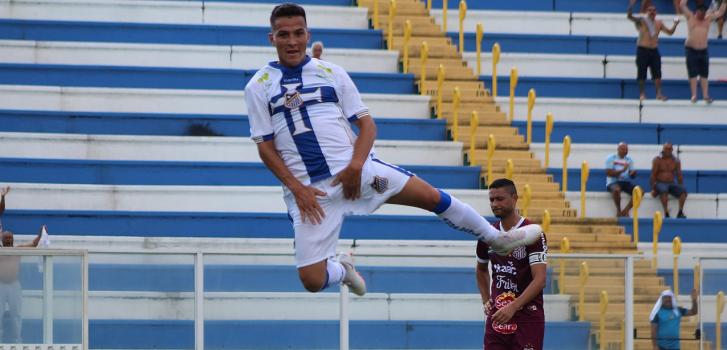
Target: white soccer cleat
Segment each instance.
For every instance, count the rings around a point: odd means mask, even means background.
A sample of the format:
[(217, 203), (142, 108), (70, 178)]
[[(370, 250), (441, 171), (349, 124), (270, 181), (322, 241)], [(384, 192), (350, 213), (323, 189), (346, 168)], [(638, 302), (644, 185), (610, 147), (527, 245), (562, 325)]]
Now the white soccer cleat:
[(542, 229), (540, 225), (535, 224), (531, 224), (506, 232), (501, 232), (496, 239), (488, 243), (495, 253), (502, 256), (506, 256), (514, 249), (520, 246), (526, 246), (534, 243), (542, 237)]
[(366, 291), (366, 285), (365, 281), (361, 275), (357, 272), (353, 264), (353, 261), (351, 256), (345, 253), (340, 253), (337, 257), (339, 262), (342, 264), (346, 271), (346, 275), (342, 281), (342, 283), (347, 285), (351, 292), (359, 296), (365, 295)]

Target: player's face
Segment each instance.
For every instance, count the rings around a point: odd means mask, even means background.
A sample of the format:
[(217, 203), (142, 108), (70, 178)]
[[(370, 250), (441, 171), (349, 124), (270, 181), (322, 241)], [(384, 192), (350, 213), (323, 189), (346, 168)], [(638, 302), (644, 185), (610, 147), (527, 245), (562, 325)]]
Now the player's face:
[(293, 17), (282, 17), (275, 19), (272, 31), (269, 35), (269, 40), (276, 48), (280, 64), (285, 66), (292, 67), (299, 65), (305, 58), (309, 35), (305, 19), (301, 16)]
[(505, 188), (495, 188), (489, 190), (489, 196), (491, 209), (493, 213), (497, 218), (502, 219), (506, 218), (511, 215), (514, 211), (517, 200), (517, 195), (510, 193), (509, 189)]

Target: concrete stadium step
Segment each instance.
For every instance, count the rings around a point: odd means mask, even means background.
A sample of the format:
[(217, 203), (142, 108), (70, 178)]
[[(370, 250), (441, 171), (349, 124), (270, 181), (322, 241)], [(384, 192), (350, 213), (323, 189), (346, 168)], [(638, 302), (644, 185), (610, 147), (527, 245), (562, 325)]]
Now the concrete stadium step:
[[(653, 303), (635, 303), (633, 306), (634, 313), (650, 313), (653, 307)], [(606, 309), (606, 313), (624, 313), (625, 309), (625, 304), (611, 303), (609, 303)], [(584, 308), (587, 313), (599, 312), (600, 308), (600, 303), (590, 303), (586, 302), (588, 303), (584, 303)]]
[[(266, 46), (270, 45), (268, 40), (269, 24), (259, 27), (249, 27), (218, 25), (188, 25), (178, 24), (66, 21), (0, 19), (0, 38), (8, 40), (74, 41), (98, 42), (138, 43), (190, 44), (197, 45), (245, 45)], [(382, 49), (383, 41), (380, 32), (366, 29), (333, 29), (321, 28), (316, 30), (316, 39), (325, 42), (327, 47), (366, 49)], [(268, 13), (260, 18), (268, 18)]]
[[(502, 115), (504, 118), (504, 114), (500, 114), (501, 112), (498, 105), (493, 100), (489, 102), (471, 103), (473, 102), (460, 102), (459, 109), (460, 107), (460, 121), (463, 120), (469, 122), (472, 111), (477, 111), (480, 121), (480, 125), (488, 125), (483, 122), (490, 114), (497, 113), (498, 118)], [(442, 111), (445, 115), (453, 111), (453, 103), (449, 101), (446, 102), (442, 101)], [(431, 107), (436, 107), (436, 101), (431, 101), (434, 103)], [(497, 121), (500, 122), (500, 119)]]
[(560, 243), (562, 238), (568, 238), (571, 243), (580, 242), (589, 242), (612, 243), (614, 242), (627, 243), (631, 242), (631, 237), (627, 235), (601, 234), (579, 234), (571, 235), (554, 232), (549, 232), (549, 237), (551, 241), (551, 247), (560, 251), (561, 245)]
[[(723, 193), (727, 192), (727, 182), (724, 181), (727, 176), (727, 169), (714, 169), (712, 170), (682, 170), (683, 183), (686, 188), (688, 193), (699, 193), (708, 194)], [(586, 191), (599, 192), (605, 191), (605, 169), (595, 169), (590, 171), (588, 181), (586, 184)], [(634, 184), (640, 186), (645, 194), (649, 194), (651, 187), (649, 180), (650, 170), (637, 171), (636, 176), (631, 180)], [(568, 174), (569, 178), (574, 180), (569, 181), (567, 190), (573, 192), (580, 191), (580, 170), (576, 169), (568, 169)], [(554, 181), (560, 182), (562, 177), (562, 169), (550, 168), (546, 171), (554, 176)], [(715, 161), (723, 157), (713, 157)]]
[[(2, 183), (12, 187), (14, 195), (13, 203), (8, 202), (8, 209), (37, 210), (103, 210), (165, 212), (225, 212), (229, 213), (242, 212), (253, 213), (257, 212), (286, 213), (287, 209), (283, 199), (283, 191), (281, 186), (195, 186), (103, 185), (33, 183)], [(488, 200), (487, 190), (473, 190), (447, 189), (446, 191), (463, 202), (469, 204), (483, 216), (493, 217)], [(432, 216), (431, 212), (412, 207), (386, 204), (376, 211), (377, 215), (405, 215)]]
[[(587, 294), (599, 295), (602, 290), (607, 291), (609, 295), (624, 294), (623, 285), (596, 285), (588, 284), (585, 288)], [(658, 296), (666, 287), (663, 285), (646, 285), (636, 284), (634, 288), (634, 293), (641, 294), (648, 294), (652, 296)], [(564, 290), (567, 294), (578, 295), (580, 289), (578, 285), (565, 285)]]
[[(547, 183), (552, 182), (552, 176), (545, 174), (527, 174), (513, 173), (512, 179), (516, 184), (533, 183)], [(493, 173), (493, 177), (498, 178), (505, 178), (505, 173)], [(562, 194), (558, 194), (557, 198), (565, 198)], [(552, 194), (546, 194), (549, 196)]]
[[(87, 112), (134, 113), (159, 113), (247, 115), (244, 93), (240, 91), (202, 90), (155, 89), (99, 88), (86, 88), (76, 87), (0, 85), (0, 93), (6, 98), (0, 99), (0, 108), (11, 110), (41, 110)], [(417, 95), (364, 94), (362, 99), (374, 117), (408, 118), (415, 119), (430, 119), (430, 111), (428, 105), (430, 97)]]
[[(672, 95), (672, 100), (664, 102), (660, 101), (644, 101), (640, 110), (638, 99), (592, 99), (556, 98), (538, 97), (533, 110), (533, 121), (544, 121), (547, 113), (551, 111), (556, 121), (605, 122), (624, 122), (636, 124), (644, 123), (661, 124), (685, 124), (684, 115), (690, 115), (689, 124), (706, 124), (723, 125), (727, 124), (722, 115), (727, 102), (719, 101), (715, 102), (711, 105), (706, 105), (702, 103), (693, 104), (688, 101), (676, 100)], [(521, 97), (515, 97), (515, 120), (524, 121), (527, 115), (527, 98)], [(508, 105), (508, 98), (500, 98), (496, 100), (504, 106)]]
[(551, 230), (561, 232), (565, 234), (578, 233), (594, 233), (615, 234), (619, 234), (623, 233), (623, 228), (616, 226), (617, 224), (616, 220), (613, 220), (613, 226), (595, 226), (572, 224), (560, 224), (555, 222), (551, 224)]
[[(445, 67), (447, 73), (446, 73), (449, 78), (459, 80), (477, 80), (477, 78), (474, 74), (472, 69), (468, 67), (460, 65), (458, 66), (450, 66)], [(421, 79), (421, 64), (418, 59), (410, 57), (409, 64), (409, 73), (414, 74), (417, 79)], [(426, 79), (435, 80), (437, 79), (438, 64), (427, 62), (426, 66)]]
[[(689, 212), (689, 218), (700, 219), (707, 219), (726, 218), (723, 211), (719, 211), (719, 194), (697, 193), (691, 193), (685, 207), (685, 212)], [(586, 216), (591, 217), (601, 217), (616, 216), (616, 211), (611, 194), (606, 192), (586, 192)], [(663, 212), (662, 204), (659, 199), (648, 195), (643, 197), (639, 211), (639, 215), (643, 217), (652, 217), (656, 211)], [(566, 198), (573, 203), (574, 208), (578, 208), (580, 213), (580, 192), (566, 192)], [(674, 212), (678, 212), (678, 198), (670, 198), (668, 207)], [(627, 202), (631, 197), (625, 196)]]
[[(479, 126), (510, 126), (505, 113), (498, 111), (483, 111), (478, 108), (467, 108), (466, 104), (461, 102), (459, 112), (459, 119), (460, 125), (465, 125), (469, 126), (472, 111), (478, 111)], [(445, 103), (443, 99), (441, 117), (447, 120), (448, 124), (452, 124), (453, 118), (453, 112), (452, 101), (448, 101)], [(489, 105), (496, 106), (495, 104), (487, 101), (490, 97), (486, 97), (477, 104), (485, 106)], [(432, 102), (430, 103), (433, 114), (436, 114), (436, 96), (432, 96)], [(472, 106), (472, 103), (465, 103), (468, 105)]]
[[(193, 186), (197, 185), (210, 186), (276, 186), (280, 183), (275, 177), (271, 177), (269, 171), (262, 163), (242, 162), (161, 161), (123, 161), (11, 158), (0, 158), (0, 182), (59, 183), (96, 184), (111, 185), (178, 185)], [(437, 187), (444, 188), (479, 189), (479, 169), (470, 167), (432, 166), (405, 166), (405, 168)]]
[[(260, 162), (256, 144), (249, 138), (224, 137), (172, 136), (132, 136), (30, 133), (0, 133), (0, 157), (11, 158), (38, 158), (98, 160), (190, 161), (243, 162)], [(377, 156), (392, 163), (404, 161), (416, 165), (434, 165), (459, 166), (463, 163), (460, 156), (461, 144), (449, 142), (403, 141), (378, 140), (375, 144)], [(433, 151), (442, 156), (434, 159), (430, 156)]]
[[(537, 169), (541, 167), (541, 163), (540, 160), (532, 158), (516, 158), (512, 159), (515, 169), (518, 169), (518, 171), (528, 172), (527, 169)], [(484, 154), (484, 151), (476, 150), (474, 161), (477, 164), (483, 164), (483, 171), (487, 171), (486, 167), (487, 161), (486, 154)], [(504, 157), (500, 157), (494, 156), (492, 162), (493, 166), (493, 172), (503, 172), (502, 170), (498, 171), (494, 170), (494, 167), (497, 166), (499, 170), (501, 166), (503, 169), (510, 158)], [(549, 187), (552, 184), (548, 184)]]
[[(431, 36), (433, 37), (442, 35), (441, 28), (431, 21), (430, 17), (420, 17), (398, 16), (399, 17), (394, 19), (392, 31), (393, 35), (398, 36), (404, 36), (404, 31), (405, 21), (408, 20), (412, 22), (412, 30), (411, 35), (424, 37)], [(382, 15), (380, 18), (380, 27), (385, 37), (388, 38), (388, 16)]]
[[(487, 102), (488, 97), (487, 95), (487, 91), (478, 89), (460, 89), (460, 101), (469, 102), (478, 102), (483, 103)], [(454, 89), (450, 90), (443, 88), (442, 95), (442, 100), (450, 102), (454, 100)], [(436, 88), (433, 90), (424, 90), (426, 95), (430, 96), (435, 100), (437, 95), (438, 90)], [(420, 87), (418, 91), (422, 91)]]
[[(589, 262), (589, 276), (613, 275), (611, 276), (625, 275), (625, 268), (621, 267), (600, 266), (594, 265), (592, 259), (585, 260), (561, 258), (554, 258), (550, 260), (551, 265), (550, 266), (553, 270), (554, 275), (560, 274), (560, 261), (564, 261), (564, 270), (566, 275), (576, 276), (580, 274), (580, 264), (583, 260)], [(642, 267), (635, 267), (633, 272), (637, 275), (648, 275), (655, 276), (657, 271), (656, 268), (648, 266), (644, 266)], [(554, 236), (552, 233), (548, 233), (549, 245), (556, 241)]]
[[(571, 241), (570, 246), (573, 251), (578, 252), (582, 252), (587, 251), (595, 253), (605, 251), (614, 252), (619, 251), (636, 252), (636, 244), (629, 241), (610, 241), (588, 242), (574, 240), (576, 241)], [(551, 248), (556, 249), (560, 249), (560, 241), (553, 241), (550, 245)]]
[[(0, 64), (0, 83), (4, 84), (73, 86), (84, 87), (105, 87), (182, 89), (241, 90), (257, 71), (250, 70), (175, 68), (166, 68), (144, 67), (63, 65), (13, 64)], [(349, 74), (361, 93), (385, 93), (412, 94), (416, 92), (413, 76), (401, 74), (375, 73), (353, 73)]]
[[(522, 160), (526, 161), (534, 159), (533, 154), (526, 150), (514, 150), (500, 149), (496, 148), (493, 155), (493, 162), (503, 160), (511, 159), (515, 162)], [(487, 151), (480, 149), (476, 149), (474, 155), (475, 161), (479, 161), (483, 164), (486, 163), (487, 157)], [(463, 140), (465, 144), (467, 139), (469, 139), (469, 135), (465, 134), (466, 135), (460, 134), (460, 136)], [(469, 159), (471, 159), (471, 156), (468, 150), (466, 153)], [(508, 138), (506, 135), (503, 139), (507, 140)], [(520, 135), (511, 135), (514, 136), (522, 136)], [(484, 138), (480, 136), (479, 139)]]
[[(209, 25), (238, 25), (269, 27), (269, 15), (276, 4), (265, 4), (217, 2), (164, 1), (160, 2), (140, 1), (131, 2), (120, 0), (82, 0), (78, 1), (66, 0), (44, 0), (38, 1), (20, 0), (7, 4), (0, 13), (0, 17), (12, 19), (114, 22), (137, 23), (159, 23)], [(355, 7), (306, 5), (307, 24), (312, 28), (367, 29), (368, 25), (365, 10)]]
[[(622, 336), (622, 333), (620, 329), (609, 329), (605, 331), (603, 337), (608, 344), (620, 344), (620, 340)], [(599, 322), (597, 322), (592, 325), (591, 333), (596, 337), (596, 342), (600, 344), (601, 335), (598, 329)], [(682, 329), (679, 336), (681, 338), (687, 339), (690, 338), (694, 338), (694, 330)], [(653, 350), (653, 346), (649, 339), (648, 347), (639, 347), (638, 343), (641, 339), (635, 339), (634, 344), (636, 349), (640, 349)], [(689, 348), (691, 349), (691, 347), (685, 346), (681, 346), (682, 349)], [(695, 349), (699, 349), (698, 345)]]
[[(0, 40), (0, 54), (3, 58), (3, 63), (72, 64), (95, 65), (134, 66), (241, 69), (258, 69), (270, 62), (275, 55), (274, 47), (254, 46), (191, 45), (114, 43), (41, 41), (25, 40)], [(348, 72), (387, 73), (397, 73), (397, 53), (383, 50), (343, 49), (326, 47), (325, 59), (341, 66)], [(123, 49), (124, 55), (119, 54)]]
[[(699, 340), (680, 340), (680, 349), (687, 350), (698, 350), (702, 348)], [(634, 342), (634, 350), (646, 350), (653, 349), (653, 345), (651, 340), (636, 339)], [(713, 342), (711, 341), (704, 341), (703, 345), (705, 349), (711, 349)], [(691, 334), (692, 338), (694, 336), (693, 331)]]
[[(625, 277), (621, 275), (619, 276), (590, 276), (587, 281), (587, 284), (591, 287), (601, 285), (607, 285), (624, 286)], [(663, 278), (653, 275), (655, 276), (639, 276), (639, 285), (656, 285), (663, 286), (664, 284)], [(574, 276), (566, 275), (564, 281), (566, 288), (573, 287), (577, 287), (579, 284), (579, 276)], [(651, 307), (649, 307), (650, 312)]]
[[(481, 91), (485, 91), (483, 81), (457, 80), (446, 79), (446, 71), (445, 73), (445, 80), (442, 85), (442, 92), (454, 90), (457, 86), (464, 96), (465, 92), (472, 93)], [(436, 95), (437, 90), (437, 82), (432, 80), (427, 80), (423, 81), (418, 81), (421, 90), (426, 92), (427, 94), (431, 94)]]
[[(396, 1), (396, 14), (419, 16), (428, 15), (425, 5), (418, 1)], [(359, 0), (357, 2), (359, 7), (366, 8), (370, 17), (373, 16), (374, 10), (374, 0)], [(378, 0), (379, 13), (388, 14), (389, 11), (390, 1)]]
[[(455, 47), (454, 47), (446, 40), (437, 40), (441, 37), (435, 36), (430, 37), (418, 37), (418, 40), (410, 40), (409, 47), (409, 54), (413, 57), (421, 55), (421, 48), (422, 42), (427, 42), (429, 50), (428, 53), (429, 58), (438, 58), (461, 59), (461, 56)], [(403, 48), (403, 38), (394, 36), (394, 44), (393, 49), (401, 52)]]
[[(496, 10), (517, 11), (518, 13), (531, 14), (527, 11), (536, 11), (542, 16), (548, 13), (553, 13), (554, 17), (561, 12), (585, 12), (614, 13), (619, 14), (623, 12), (622, 3), (617, 0), (605, 0), (596, 2), (589, 2), (575, 1), (571, 2), (549, 1), (521, 2), (474, 2), (468, 6), (470, 10)], [(660, 9), (660, 13), (672, 13), (673, 3), (669, 0), (654, 0), (654, 4)], [(432, 7), (436, 9), (442, 8), (442, 0), (432, 0)], [(448, 2), (448, 9), (456, 11), (458, 7), (458, 3), (454, 2)]]

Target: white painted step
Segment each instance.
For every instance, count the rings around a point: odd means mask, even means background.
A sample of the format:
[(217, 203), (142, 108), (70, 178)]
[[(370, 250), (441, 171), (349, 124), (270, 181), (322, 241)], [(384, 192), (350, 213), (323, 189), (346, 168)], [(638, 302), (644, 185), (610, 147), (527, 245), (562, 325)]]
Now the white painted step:
[[(0, 85), (0, 109), (35, 110), (90, 112), (168, 113), (193, 114), (235, 114), (248, 115), (243, 91), (161, 89), (97, 88), (42, 86)], [(418, 95), (370, 94), (361, 94), (363, 101), (368, 107), (374, 118), (396, 118), (429, 119), (430, 113), (428, 103), (431, 97)]]
[[(237, 162), (260, 162), (256, 144), (250, 138), (240, 137), (150, 136), (104, 135), (63, 134), (43, 133), (10, 133), (0, 132), (0, 157), (27, 158), (89, 159), (98, 160), (139, 160)], [(390, 163), (407, 165), (462, 166), (462, 142), (433, 141), (376, 140), (374, 147), (377, 157)]]
[[(275, 49), (269, 46), (244, 46), (149, 44), (66, 42), (19, 40), (0, 40), (0, 60), (4, 63), (88, 65), (139, 66), (152, 67), (243, 69), (259, 69), (271, 61), (277, 60)], [(398, 54), (392, 51), (380, 50), (325, 48), (325, 59), (341, 66), (349, 72), (384, 73), (397, 73)]]
[[(720, 205), (717, 194), (691, 193), (688, 197), (686, 202), (684, 211), (688, 218), (699, 219), (727, 219), (727, 216), (721, 216), (719, 211)], [(606, 192), (604, 179), (604, 192), (586, 192), (586, 216), (594, 218), (611, 217), (616, 217), (616, 210), (610, 193)], [(651, 197), (650, 193), (646, 193), (642, 200), (639, 210), (639, 216), (645, 218), (652, 218), (656, 211), (664, 212), (658, 198)], [(580, 192), (567, 192), (566, 197), (571, 203), (572, 207), (578, 211), (580, 216)], [(678, 200), (670, 195), (669, 204), (669, 211), (674, 218), (678, 212)], [(630, 195), (623, 193), (621, 201), (621, 207), (624, 208), (630, 199)], [(644, 189), (644, 191), (649, 191), (649, 189)]]
[[(166, 186), (120, 185), (56, 184), (4, 183), (1, 186), (10, 186), (12, 190), (12, 200), (8, 199), (6, 204), (8, 209), (39, 210), (81, 210), (179, 212), (213, 212), (286, 213), (287, 209), (283, 200), (283, 192), (281, 186)], [(487, 190), (473, 190), (451, 189), (446, 191), (474, 208), (482, 215), (492, 217)], [(412, 207), (386, 204), (374, 213), (380, 215), (410, 215), (435, 216), (431, 212)]]
[[(38, 20), (90, 21), (111, 22), (152, 23), (207, 25), (229, 25), (270, 27), (270, 14), (276, 4), (233, 3), (227, 2), (185, 1), (94, 0), (1, 0), (0, 5), (0, 18)], [(305, 5), (308, 27), (313, 28), (358, 29), (368, 29), (368, 21), (365, 8), (332, 6), (319, 6)]]

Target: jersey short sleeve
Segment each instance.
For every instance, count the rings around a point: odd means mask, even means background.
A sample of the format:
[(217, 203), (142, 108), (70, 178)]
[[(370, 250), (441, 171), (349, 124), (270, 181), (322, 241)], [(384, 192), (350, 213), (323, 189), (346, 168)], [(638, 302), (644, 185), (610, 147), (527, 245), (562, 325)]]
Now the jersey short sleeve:
[(614, 165), (615, 155), (611, 155), (607, 157), (605, 163), (605, 168), (608, 169), (614, 170)]
[(526, 250), (528, 254), (529, 260), (529, 265), (543, 264), (547, 264), (547, 239), (545, 233), (541, 233), (541, 239), (537, 241), (526, 247)]
[(337, 84), (337, 90), (339, 97), (340, 105), (344, 114), (349, 121), (353, 122), (364, 116), (369, 114), (368, 108), (364, 105), (359, 92), (356, 86), (346, 71), (338, 66), (333, 66), (332, 69), (334, 70)]
[(483, 242), (478, 240), (477, 243), (476, 250), (476, 254), (477, 262), (485, 264), (489, 262), (489, 245)]
[(264, 78), (268, 73), (264, 73), (260, 78), (258, 73), (249, 82), (245, 89), (245, 97), (250, 126), (251, 138), (256, 143), (260, 143), (273, 139), (274, 131), (272, 123), (272, 119), (265, 91)]

